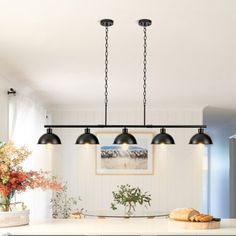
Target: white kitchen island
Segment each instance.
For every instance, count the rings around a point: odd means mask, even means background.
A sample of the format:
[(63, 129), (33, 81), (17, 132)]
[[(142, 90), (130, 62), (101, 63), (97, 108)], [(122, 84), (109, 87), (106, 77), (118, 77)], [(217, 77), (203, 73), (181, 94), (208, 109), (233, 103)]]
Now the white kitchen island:
[(226, 219), (222, 220), (220, 229), (208, 230), (186, 230), (177, 228), (170, 225), (168, 219), (160, 219), (156, 218), (152, 219), (143, 218), (133, 219), (112, 219), (108, 218), (104, 219), (92, 219), (84, 218), (86, 219), (75, 220), (77, 219), (57, 220), (50, 220), (40, 223), (36, 223), (24, 226), (7, 228), (0, 228), (0, 236), (8, 233), (14, 235), (146, 235), (213, 235), (236, 235), (236, 219)]

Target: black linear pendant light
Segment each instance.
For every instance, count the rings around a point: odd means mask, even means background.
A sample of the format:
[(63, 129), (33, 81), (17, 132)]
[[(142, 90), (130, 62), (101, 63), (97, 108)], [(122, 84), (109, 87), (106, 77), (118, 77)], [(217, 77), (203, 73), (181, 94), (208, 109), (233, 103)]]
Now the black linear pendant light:
[[(59, 137), (53, 133), (51, 128), (85, 128), (85, 132), (76, 139), (76, 144), (99, 144), (99, 140), (94, 134), (90, 133), (90, 128), (100, 129), (105, 128), (123, 128), (122, 132), (114, 139), (114, 144), (137, 144), (136, 138), (132, 134), (128, 132), (128, 128), (147, 129), (161, 128), (160, 133), (155, 136), (150, 144), (176, 144), (173, 138), (170, 134), (166, 133), (166, 129), (173, 128), (199, 128), (198, 133), (193, 136), (188, 144), (212, 144), (211, 137), (204, 133), (203, 127), (204, 128), (208, 127), (205, 125), (170, 125), (164, 124), (160, 125), (156, 124), (146, 124), (147, 91), (147, 27), (152, 26), (152, 21), (149, 19), (140, 19), (137, 24), (143, 28), (143, 91), (143, 124), (116, 124), (112, 125), (108, 124), (108, 58), (108, 31), (109, 27), (113, 25), (113, 20), (109, 19), (102, 19), (99, 24), (105, 28), (105, 65), (104, 86), (105, 90), (104, 95), (105, 96), (104, 103), (104, 124), (98, 124), (96, 125), (92, 124), (58, 125), (46, 125), (43, 127), (47, 128), (47, 133), (41, 136), (37, 144), (45, 144), (49, 143), (54, 144), (61, 144)], [(12, 95), (12, 92), (8, 93)]]
[(193, 136), (190, 140), (189, 144), (203, 144), (208, 145), (213, 144), (212, 140), (208, 134), (204, 133), (204, 132), (203, 128), (199, 128), (201, 129), (198, 129), (198, 133)]
[(99, 144), (99, 142), (97, 138), (94, 134), (90, 133), (90, 129), (88, 128), (86, 128), (84, 134), (81, 135), (77, 138), (76, 143), (77, 144)]
[(41, 136), (38, 141), (38, 144), (61, 144), (61, 140), (60, 139), (57, 135), (53, 133), (51, 128), (48, 128), (46, 133)]
[(165, 128), (161, 128), (160, 133), (155, 136), (152, 141), (151, 144), (175, 144), (175, 142), (173, 138), (170, 134), (166, 133), (166, 129)]

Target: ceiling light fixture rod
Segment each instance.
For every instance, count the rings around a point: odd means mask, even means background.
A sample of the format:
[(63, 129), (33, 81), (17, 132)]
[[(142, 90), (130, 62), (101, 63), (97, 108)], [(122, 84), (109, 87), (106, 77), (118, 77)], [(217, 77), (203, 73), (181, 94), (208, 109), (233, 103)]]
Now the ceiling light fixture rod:
[(207, 128), (207, 126), (205, 125), (44, 125), (45, 128), (88, 128), (86, 127), (93, 128), (125, 128), (123, 127), (130, 128)]
[(141, 27), (143, 27), (143, 34), (144, 32), (143, 41), (144, 39), (143, 48), (143, 122), (145, 126), (146, 124), (146, 104), (147, 100), (146, 97), (147, 93), (146, 91), (147, 85), (146, 81), (147, 83), (147, 38), (146, 27), (150, 26), (152, 22), (148, 19), (142, 19), (138, 22)]
[(147, 41), (146, 28), (145, 26), (143, 30), (144, 34), (144, 50), (143, 54), (144, 58), (143, 63), (143, 75), (144, 73), (143, 78), (143, 104), (144, 110), (143, 108), (144, 116), (144, 125), (146, 125), (146, 87), (147, 87), (146, 83), (147, 77), (146, 79), (147, 63)]
[(100, 24), (105, 27), (105, 76), (104, 78), (105, 82), (105, 86), (104, 84), (105, 89), (104, 96), (105, 94), (104, 105), (104, 124), (107, 125), (107, 118), (108, 100), (108, 38), (109, 40), (108, 33), (108, 27), (113, 25), (113, 20), (109, 19), (104, 19), (100, 21)]
[(105, 125), (107, 125), (107, 113), (108, 97), (108, 27), (106, 27), (105, 30), (106, 34), (105, 39), (106, 43), (105, 44)]

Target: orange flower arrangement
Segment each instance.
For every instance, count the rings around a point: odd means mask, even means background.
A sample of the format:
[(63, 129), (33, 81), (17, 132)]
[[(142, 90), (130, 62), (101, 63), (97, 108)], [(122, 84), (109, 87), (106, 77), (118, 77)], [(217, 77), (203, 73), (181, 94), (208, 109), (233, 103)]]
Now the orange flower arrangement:
[(24, 171), (21, 165), (22, 163), (31, 153), (25, 146), (18, 148), (15, 147), (13, 142), (9, 141), (8, 143), (0, 143), (0, 192), (6, 203), (1, 204), (3, 210), (8, 211), (12, 209), (10, 207), (11, 199), (17, 191), (18, 193), (23, 192), (29, 189), (41, 188), (43, 190), (52, 189), (58, 192), (62, 190), (62, 184), (58, 183), (56, 177), (50, 176), (50, 172), (36, 171)]

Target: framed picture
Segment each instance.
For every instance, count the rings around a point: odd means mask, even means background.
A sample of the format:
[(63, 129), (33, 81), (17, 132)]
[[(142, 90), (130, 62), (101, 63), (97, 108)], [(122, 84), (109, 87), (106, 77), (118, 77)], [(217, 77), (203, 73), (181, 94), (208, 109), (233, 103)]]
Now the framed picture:
[(135, 137), (137, 141), (137, 145), (129, 145), (125, 144), (121, 145), (115, 145), (113, 144), (115, 137), (120, 133), (116, 132), (99, 132), (95, 134), (98, 138), (100, 143), (97, 148), (96, 163), (96, 174), (112, 174), (117, 175), (121, 174), (144, 175), (149, 175), (153, 174), (153, 148), (151, 144), (151, 141), (153, 137), (153, 133), (149, 132), (131, 132)]

